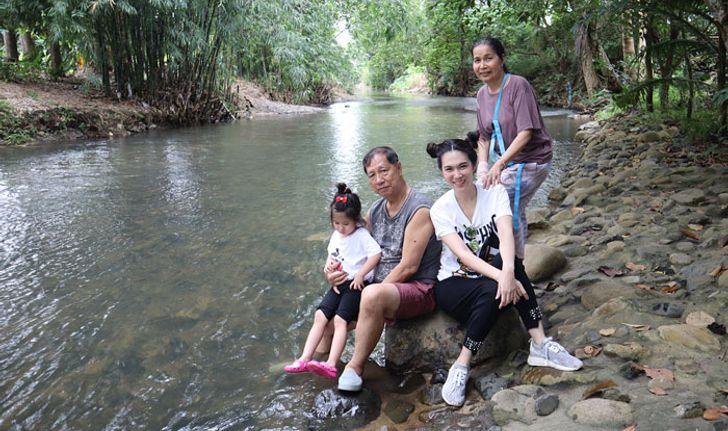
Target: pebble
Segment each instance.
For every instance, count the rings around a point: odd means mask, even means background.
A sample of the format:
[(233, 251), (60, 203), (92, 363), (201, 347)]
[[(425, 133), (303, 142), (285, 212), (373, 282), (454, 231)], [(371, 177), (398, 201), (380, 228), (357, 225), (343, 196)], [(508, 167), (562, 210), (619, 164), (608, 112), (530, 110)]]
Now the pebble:
[(538, 416), (545, 416), (549, 415), (558, 408), (559, 404), (559, 397), (554, 394), (545, 394), (536, 398), (535, 403), (535, 411)]
[(674, 409), (676, 416), (683, 419), (687, 419), (696, 418), (702, 416), (704, 409), (703, 403), (696, 401), (688, 404), (681, 404), (677, 405)]

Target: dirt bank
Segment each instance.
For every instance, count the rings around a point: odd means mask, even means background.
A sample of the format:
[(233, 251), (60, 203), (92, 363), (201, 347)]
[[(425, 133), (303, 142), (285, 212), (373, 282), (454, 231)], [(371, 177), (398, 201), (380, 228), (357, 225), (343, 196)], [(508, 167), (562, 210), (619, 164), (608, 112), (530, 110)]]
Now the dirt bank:
[[(172, 115), (136, 99), (121, 101), (103, 96), (99, 90), (89, 86), (87, 81), (75, 78), (67, 78), (56, 81), (39, 80), (21, 83), (2, 82), (0, 86), (0, 145), (26, 145), (38, 143), (64, 142), (69, 140), (124, 136), (158, 127), (169, 127), (177, 124)], [(262, 87), (247, 81), (239, 80), (234, 86), (244, 108), (235, 115), (243, 120), (265, 115), (296, 114), (319, 112), (324, 108), (295, 105), (274, 101)]]

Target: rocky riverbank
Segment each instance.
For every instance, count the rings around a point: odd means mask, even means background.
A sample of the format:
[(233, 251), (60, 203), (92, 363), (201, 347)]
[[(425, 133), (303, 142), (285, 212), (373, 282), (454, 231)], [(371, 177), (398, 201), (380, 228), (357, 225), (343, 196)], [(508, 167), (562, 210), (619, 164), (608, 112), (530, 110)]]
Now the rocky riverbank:
[[(505, 356), (489, 358), (472, 370), (466, 404), (456, 411), (443, 404), (439, 394), (451, 353), (440, 355), (432, 369), (400, 376), (372, 364), (365, 372), (368, 391), (354, 399), (327, 390), (316, 398), (311, 426), (330, 426), (348, 412), (346, 426), (380, 430), (410, 429), (559, 430), (728, 430), (728, 315), (728, 166), (707, 161), (691, 144), (683, 144), (675, 127), (668, 125), (645, 125), (627, 116), (604, 124), (588, 123), (576, 136), (585, 143), (581, 158), (572, 162), (559, 187), (551, 192), (553, 207), (530, 210), (527, 270), (538, 285), (537, 294), (546, 318), (547, 332), (584, 361), (585, 368), (575, 373), (526, 366), (527, 350), (517, 349)], [(459, 337), (453, 323), (433, 323), (444, 319), (437, 315), (420, 322), (422, 338), (410, 343), (429, 343), (433, 350), (438, 348), (430, 330), (441, 328), (444, 337)], [(387, 360), (406, 370), (409, 361), (419, 369), (422, 362), (406, 349), (390, 349)], [(361, 402), (362, 417), (350, 410)]]

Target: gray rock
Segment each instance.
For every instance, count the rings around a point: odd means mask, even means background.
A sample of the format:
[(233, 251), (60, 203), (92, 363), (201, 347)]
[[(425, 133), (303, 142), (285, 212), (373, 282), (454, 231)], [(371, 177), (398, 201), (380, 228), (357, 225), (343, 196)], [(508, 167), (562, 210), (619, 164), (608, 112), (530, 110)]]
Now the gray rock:
[(545, 394), (536, 398), (535, 403), (535, 411), (538, 416), (546, 416), (550, 414), (558, 408), (559, 402), (559, 397), (554, 394)]
[(518, 392), (514, 389), (505, 389), (498, 392), (492, 397), (493, 407), (493, 415), (498, 425), (503, 425), (510, 421), (514, 420), (528, 424), (533, 424), (536, 420), (535, 401), (532, 397), (524, 395)]
[(336, 392), (332, 389), (327, 389), (318, 394), (315, 399), (312, 413), (314, 418), (321, 419), (325, 419), (328, 426), (335, 429), (334, 423), (343, 429), (350, 429), (362, 427), (379, 416), (381, 407), (381, 400), (377, 394), (366, 388), (358, 393), (354, 394), (349, 393), (345, 394)]
[(611, 356), (619, 357), (623, 359), (634, 361), (638, 361), (644, 357), (649, 353), (649, 350), (640, 344), (639, 343), (631, 342), (632, 343), (620, 344), (607, 344), (604, 348), (604, 353)]
[(685, 253), (673, 253), (669, 255), (669, 260), (672, 264), (679, 265), (687, 265), (693, 262), (693, 258), (689, 255)]
[(634, 414), (632, 409), (629, 404), (616, 401), (594, 398), (578, 401), (568, 409), (567, 415), (579, 424), (607, 427), (623, 427), (634, 423)]
[(592, 271), (590, 267), (582, 266), (565, 273), (560, 276), (560, 281), (564, 283), (568, 283)]
[(700, 189), (685, 189), (673, 195), (672, 199), (676, 202), (683, 205), (693, 205), (702, 202), (705, 198), (705, 192)]
[(475, 386), (477, 390), (481, 395), (484, 400), (490, 400), (494, 394), (503, 389), (508, 388), (510, 381), (493, 374), (489, 374), (475, 379)]
[(566, 247), (563, 252), (565, 256), (570, 257), (578, 257), (585, 256), (589, 253), (589, 249), (582, 245), (571, 245), (573, 246)]
[(673, 318), (681, 318), (685, 310), (685, 306), (681, 304), (675, 303), (663, 302), (659, 302), (661, 303), (653, 304), (650, 308), (650, 312), (654, 314), (668, 317)]
[(728, 271), (725, 271), (718, 279), (718, 285), (721, 289), (725, 289), (728, 288)]
[(728, 431), (728, 418), (724, 419), (721, 419), (713, 422), (713, 430), (716, 431)]
[(635, 294), (635, 289), (624, 285), (615, 281), (610, 280), (608, 281), (600, 281), (595, 283), (584, 291), (581, 297), (581, 302), (583, 306), (590, 310), (592, 310), (609, 301), (610, 299), (622, 296), (627, 297), (633, 297)]
[[(396, 325), (387, 328), (385, 332), (385, 358), (386, 366), (395, 371), (412, 371), (431, 372), (438, 368), (450, 366), (459, 355), (464, 334), (458, 323), (439, 310), (434, 313), (413, 319), (398, 321)], [(484, 341), (478, 353), (473, 359), (473, 365), (477, 365), (489, 358), (504, 355), (525, 345), (528, 338), (514, 307), (503, 312)]]
[(442, 391), (443, 383), (438, 383), (436, 384), (428, 384), (423, 390), (420, 398), (423, 403), (427, 405), (435, 405), (444, 402), (442, 396)]
[(694, 401), (696, 402), (685, 404), (681, 404), (677, 405), (674, 409), (676, 416), (680, 418), (687, 419), (696, 418), (702, 416), (704, 409), (703, 404), (699, 401)]
[(564, 268), (566, 264), (566, 257), (559, 249), (545, 245), (539, 244), (527, 244), (525, 251), (526, 258), (524, 261), (526, 272), (532, 282), (538, 282), (549, 278), (554, 274)]
[(706, 352), (714, 352), (720, 350), (720, 340), (708, 330), (704, 328), (700, 328), (684, 324), (678, 324), (676, 325), (667, 325), (658, 327), (658, 333), (664, 340), (670, 343), (691, 349)]
[(540, 229), (544, 229), (548, 227), (548, 223), (547, 219), (549, 212), (548, 208), (536, 208), (532, 209), (528, 208), (526, 211), (527, 215), (528, 228), (529, 230)]
[(393, 422), (397, 424), (406, 422), (410, 415), (415, 409), (414, 405), (403, 400), (393, 399), (386, 404), (384, 408), (384, 412)]

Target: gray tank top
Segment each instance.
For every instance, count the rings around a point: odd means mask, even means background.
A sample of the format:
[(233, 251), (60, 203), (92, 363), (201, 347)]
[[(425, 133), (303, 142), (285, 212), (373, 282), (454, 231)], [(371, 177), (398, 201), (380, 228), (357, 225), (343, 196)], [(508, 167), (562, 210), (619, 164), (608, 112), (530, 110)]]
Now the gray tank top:
[[(380, 246), (382, 250), (382, 256), (374, 274), (374, 282), (381, 282), (401, 260), (405, 228), (418, 209), (431, 207), (432, 203), (428, 198), (413, 189), (411, 189), (402, 207), (394, 217), (390, 217), (386, 208), (386, 203), (384, 199), (380, 199), (372, 205), (369, 216), (372, 236)], [(441, 242), (433, 235), (429, 240), (418, 270), (409, 280), (414, 281), (419, 281), (433, 285), (437, 279), (441, 250)]]

